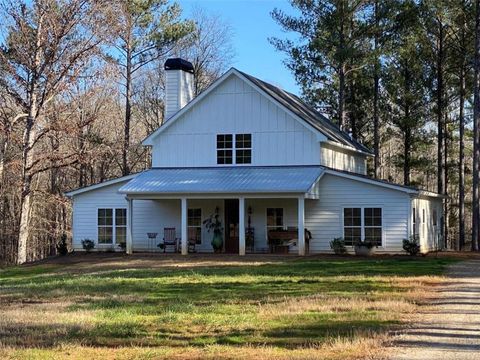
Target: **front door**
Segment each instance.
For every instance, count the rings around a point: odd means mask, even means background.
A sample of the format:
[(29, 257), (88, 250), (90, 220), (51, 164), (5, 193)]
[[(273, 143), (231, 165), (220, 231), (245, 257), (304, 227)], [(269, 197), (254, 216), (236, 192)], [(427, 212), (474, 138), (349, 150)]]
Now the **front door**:
[(238, 255), (239, 249), (239, 199), (226, 199), (225, 202), (225, 253), (237, 253)]

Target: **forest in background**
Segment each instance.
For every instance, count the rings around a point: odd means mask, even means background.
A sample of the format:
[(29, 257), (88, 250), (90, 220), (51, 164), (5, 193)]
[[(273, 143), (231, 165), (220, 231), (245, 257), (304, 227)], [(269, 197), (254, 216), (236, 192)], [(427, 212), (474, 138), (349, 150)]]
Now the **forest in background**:
[[(140, 145), (140, 141), (162, 124), (164, 87), (163, 64), (167, 57), (180, 56), (192, 62), (195, 70), (195, 93), (199, 93), (231, 66), (234, 58), (231, 27), (218, 15), (209, 14), (198, 7), (187, 20), (178, 4), (164, 0), (50, 0), (16, 1), (0, 0), (0, 140), (0, 262), (21, 263), (55, 254), (57, 243), (65, 236), (70, 237), (71, 204), (63, 192), (148, 168), (151, 154)], [(480, 0), (435, 1), (393, 0), (290, 0), (294, 15), (272, 8), (272, 17), (286, 33), (286, 37), (269, 39), (297, 80), (304, 99), (377, 154), (369, 165), (369, 174), (374, 177), (445, 194), (445, 248), (477, 250), (480, 214), (478, 193), (479, 153), (479, 71), (480, 65), (479, 24)]]

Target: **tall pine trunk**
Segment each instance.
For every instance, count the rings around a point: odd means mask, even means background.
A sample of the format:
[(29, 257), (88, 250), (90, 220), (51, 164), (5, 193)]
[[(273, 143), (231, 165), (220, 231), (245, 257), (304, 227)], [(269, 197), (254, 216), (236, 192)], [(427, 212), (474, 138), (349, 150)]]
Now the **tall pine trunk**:
[(479, 242), (480, 199), (479, 188), (480, 156), (480, 0), (476, 0), (476, 13), (475, 17), (476, 21), (475, 30), (475, 44), (474, 67), (474, 135), (473, 133), (474, 141), (473, 168), (473, 193), (472, 216), (472, 251), (477, 251)]
[(459, 234), (456, 248), (459, 250), (463, 250), (465, 243), (465, 218), (464, 220), (465, 212), (465, 159), (464, 150), (465, 152), (464, 135), (465, 126), (464, 117), (465, 91), (465, 66), (463, 61), (460, 69), (459, 94)]
[(374, 67), (374, 84), (373, 115), (374, 149), (374, 172), (375, 178), (380, 178), (380, 151), (379, 118), (378, 104), (379, 100), (379, 76), (380, 66), (377, 51), (378, 53), (379, 23), (378, 1), (375, 1), (374, 5), (375, 19), (375, 27), (374, 48), (375, 58), (376, 56)]
[(130, 141), (130, 134), (131, 112), (131, 93), (132, 71), (132, 54), (130, 44), (127, 44), (127, 48), (126, 81), (126, 90), (125, 95), (126, 99), (125, 110), (124, 135), (124, 139), (122, 151), (122, 173), (124, 176), (130, 173), (128, 162), (128, 153)]

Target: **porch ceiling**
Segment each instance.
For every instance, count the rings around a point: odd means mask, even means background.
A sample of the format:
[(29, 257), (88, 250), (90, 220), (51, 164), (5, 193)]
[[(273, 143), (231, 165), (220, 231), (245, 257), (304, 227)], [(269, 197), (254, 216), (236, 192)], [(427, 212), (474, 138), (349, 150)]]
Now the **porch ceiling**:
[(225, 167), (194, 168), (154, 168), (141, 173), (119, 189), (119, 193), (132, 194), (175, 194), (194, 193), (198, 194), (217, 193), (306, 193), (323, 173), (324, 169), (320, 166), (282, 166), (274, 167), (234, 166)]

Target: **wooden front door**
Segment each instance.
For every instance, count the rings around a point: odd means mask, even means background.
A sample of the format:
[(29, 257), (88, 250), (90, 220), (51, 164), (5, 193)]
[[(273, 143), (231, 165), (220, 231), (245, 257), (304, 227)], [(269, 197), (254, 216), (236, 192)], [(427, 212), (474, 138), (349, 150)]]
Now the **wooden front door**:
[(238, 254), (239, 250), (239, 199), (226, 199), (225, 202), (225, 253), (234, 253)]

